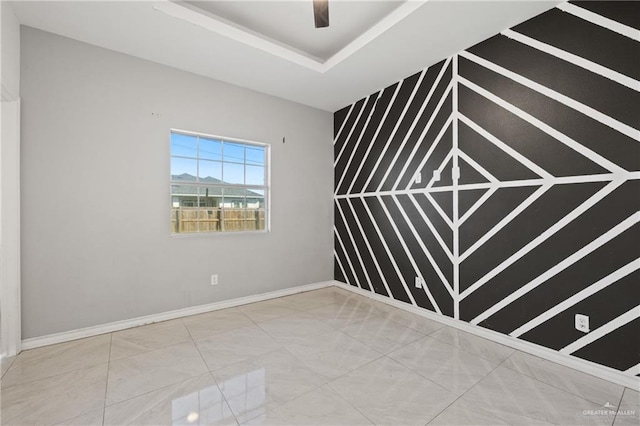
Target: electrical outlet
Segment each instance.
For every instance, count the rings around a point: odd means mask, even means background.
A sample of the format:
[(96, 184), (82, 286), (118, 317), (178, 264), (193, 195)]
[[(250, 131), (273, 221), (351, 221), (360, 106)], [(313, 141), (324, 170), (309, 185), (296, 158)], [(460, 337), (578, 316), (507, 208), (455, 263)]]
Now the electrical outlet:
[(421, 172), (417, 172), (415, 175), (414, 179), (414, 183), (416, 184), (420, 184), (422, 181), (422, 177)]
[(416, 288), (421, 288), (423, 284), (423, 279), (421, 277), (417, 276), (416, 275), (414, 284)]
[(589, 325), (589, 316), (581, 314), (576, 314), (575, 317), (575, 328), (579, 331), (586, 333), (590, 332)]
[(211, 274), (211, 285), (213, 286), (218, 285), (218, 276), (217, 274), (213, 274), (212, 276)]

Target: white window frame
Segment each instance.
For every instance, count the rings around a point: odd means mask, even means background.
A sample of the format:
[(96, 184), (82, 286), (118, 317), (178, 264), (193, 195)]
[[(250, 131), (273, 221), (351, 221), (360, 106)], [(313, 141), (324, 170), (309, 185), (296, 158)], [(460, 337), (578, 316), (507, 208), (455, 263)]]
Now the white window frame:
[[(265, 215), (264, 224), (264, 229), (260, 230), (240, 230), (226, 231), (222, 229), (219, 231), (200, 231), (180, 233), (170, 232), (171, 237), (181, 238), (186, 237), (206, 236), (217, 235), (232, 235), (245, 234), (252, 235), (269, 233), (271, 228), (271, 145), (266, 143), (237, 138), (216, 135), (171, 128), (169, 134), (169, 200), (168, 205), (172, 206), (172, 186), (179, 185), (191, 185), (199, 187), (247, 189), (248, 190), (254, 189), (264, 191), (264, 209)], [(171, 134), (180, 134), (188, 136), (200, 137), (208, 139), (216, 139), (223, 142), (223, 146), (221, 162), (224, 163), (224, 142), (236, 143), (257, 146), (265, 148), (264, 181), (264, 186), (257, 185), (235, 184), (223, 184), (203, 183), (198, 180), (193, 182), (175, 181), (172, 179), (171, 160), (172, 157), (180, 158), (199, 159), (199, 156), (195, 158), (193, 157), (173, 156), (171, 150)], [(224, 227), (224, 208), (223, 206), (222, 221), (221, 227)], [(169, 225), (171, 225), (171, 206), (170, 208), (169, 221)], [(246, 160), (241, 164), (247, 165)]]

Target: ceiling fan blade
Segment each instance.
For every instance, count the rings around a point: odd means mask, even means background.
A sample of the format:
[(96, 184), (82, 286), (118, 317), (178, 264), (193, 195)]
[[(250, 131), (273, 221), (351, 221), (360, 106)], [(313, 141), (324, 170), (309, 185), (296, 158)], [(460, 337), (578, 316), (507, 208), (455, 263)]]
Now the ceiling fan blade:
[(329, 26), (329, 9), (328, 0), (313, 0), (314, 19), (315, 23), (315, 28), (323, 28)]

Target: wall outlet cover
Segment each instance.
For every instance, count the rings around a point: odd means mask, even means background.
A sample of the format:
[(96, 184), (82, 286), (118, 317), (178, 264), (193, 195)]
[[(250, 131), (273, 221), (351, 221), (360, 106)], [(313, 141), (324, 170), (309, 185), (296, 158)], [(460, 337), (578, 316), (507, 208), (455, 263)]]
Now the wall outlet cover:
[(416, 288), (421, 288), (423, 283), (423, 281), (421, 277), (416, 276), (414, 284)]
[(589, 325), (589, 317), (586, 315), (580, 314), (576, 314), (575, 317), (575, 326), (576, 330), (586, 333), (590, 332)]

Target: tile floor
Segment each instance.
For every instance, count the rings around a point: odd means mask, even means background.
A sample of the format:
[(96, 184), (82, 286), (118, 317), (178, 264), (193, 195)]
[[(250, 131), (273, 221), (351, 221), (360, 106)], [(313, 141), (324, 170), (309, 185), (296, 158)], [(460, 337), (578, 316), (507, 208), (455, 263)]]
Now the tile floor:
[[(511, 349), (335, 287), (300, 294), (22, 352), (17, 358), (2, 360), (0, 421), (5, 425), (161, 425), (165, 424), (282, 425), (500, 425), (507, 424), (640, 425), (640, 396), (637, 392)], [(619, 415), (607, 414), (619, 408)]]

